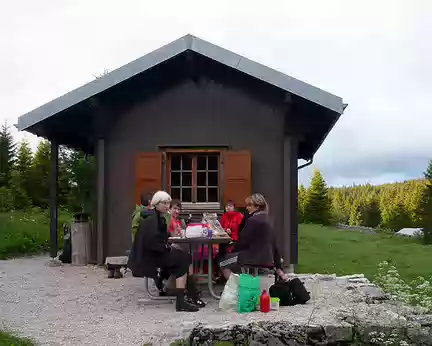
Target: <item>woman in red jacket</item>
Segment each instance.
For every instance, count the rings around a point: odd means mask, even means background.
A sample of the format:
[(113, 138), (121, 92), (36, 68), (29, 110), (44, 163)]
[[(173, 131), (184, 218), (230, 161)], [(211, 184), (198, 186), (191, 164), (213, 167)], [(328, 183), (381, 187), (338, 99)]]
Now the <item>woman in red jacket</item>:
[(237, 242), (239, 234), (240, 228), (243, 218), (243, 214), (235, 210), (235, 204), (233, 200), (229, 200), (226, 206), (226, 211), (222, 216), (221, 221), (221, 225), (225, 231), (229, 234), (234, 242)]

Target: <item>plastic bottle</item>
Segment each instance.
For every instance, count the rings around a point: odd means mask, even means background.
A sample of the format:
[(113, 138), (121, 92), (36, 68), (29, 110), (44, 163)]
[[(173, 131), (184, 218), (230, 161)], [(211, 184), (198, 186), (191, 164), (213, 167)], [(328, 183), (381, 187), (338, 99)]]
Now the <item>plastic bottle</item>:
[(265, 289), (264, 288), (263, 292), (260, 297), (260, 311), (266, 313), (270, 312), (271, 304), (270, 297)]

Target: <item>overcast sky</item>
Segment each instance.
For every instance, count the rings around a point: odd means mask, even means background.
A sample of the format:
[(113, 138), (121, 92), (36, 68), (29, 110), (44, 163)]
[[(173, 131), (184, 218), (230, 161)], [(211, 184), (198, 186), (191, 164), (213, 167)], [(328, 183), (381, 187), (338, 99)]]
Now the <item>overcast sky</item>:
[[(432, 1), (363, 0), (269, 1), (255, 0), (181, 1), (49, 0), (15, 0), (2, 2), (0, 12), (0, 122), (6, 119), (13, 125), (19, 116), (91, 80), (105, 69), (112, 70), (188, 33), (192, 34), (276, 69), (342, 97), (350, 105), (317, 154), (313, 165), (300, 173), (300, 181), (307, 184), (313, 167), (318, 167), (329, 184), (334, 185), (371, 182), (378, 183), (420, 177), (432, 155)], [(35, 148), (38, 140), (32, 135), (14, 132), (16, 138), (28, 137)]]

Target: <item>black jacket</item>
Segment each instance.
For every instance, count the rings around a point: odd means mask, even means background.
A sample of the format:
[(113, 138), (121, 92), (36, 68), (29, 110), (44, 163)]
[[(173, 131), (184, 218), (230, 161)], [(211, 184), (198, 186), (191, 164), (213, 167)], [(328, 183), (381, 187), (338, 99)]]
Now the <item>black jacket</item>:
[(257, 212), (254, 214), (249, 216), (244, 228), (239, 235), (239, 240), (235, 249), (239, 254), (239, 265), (265, 266), (273, 264), (276, 268), (281, 269), (281, 260), (280, 253), (277, 247), (276, 239), (270, 218), (266, 213), (261, 212)]
[(137, 231), (128, 262), (128, 267), (132, 272), (133, 276), (138, 277), (146, 277), (153, 278), (157, 276), (156, 268), (161, 267), (165, 256), (170, 250), (168, 243), (168, 234), (164, 216), (163, 218), (158, 211), (154, 211), (153, 213), (141, 221), (138, 231)]

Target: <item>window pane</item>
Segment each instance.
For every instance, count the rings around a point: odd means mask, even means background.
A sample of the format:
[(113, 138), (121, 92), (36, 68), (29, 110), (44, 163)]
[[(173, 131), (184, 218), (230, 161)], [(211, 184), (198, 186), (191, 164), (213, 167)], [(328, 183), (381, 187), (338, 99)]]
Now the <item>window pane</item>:
[(206, 188), (197, 188), (197, 202), (207, 202), (206, 192)]
[(218, 172), (208, 172), (208, 186), (218, 186)]
[(183, 155), (182, 158), (182, 170), (192, 170), (192, 156), (188, 155)]
[(192, 202), (192, 188), (182, 188), (182, 194), (181, 201), (184, 202)]
[(208, 188), (208, 202), (218, 202), (219, 198), (218, 193), (218, 188)]
[(181, 155), (175, 154), (171, 156), (171, 170), (180, 170), (181, 168)]
[(208, 156), (208, 170), (218, 170), (219, 168), (219, 157), (217, 156)]
[(171, 172), (171, 186), (180, 186), (180, 174), (182, 173), (178, 172)]
[(197, 170), (206, 170), (207, 168), (207, 156), (203, 155), (201, 155), (197, 157)]
[(192, 172), (182, 172), (182, 186), (192, 186)]
[(180, 188), (171, 188), (171, 195), (172, 199), (176, 199), (180, 200)]
[(197, 172), (197, 186), (207, 186), (206, 183), (206, 177), (207, 173), (205, 172)]

